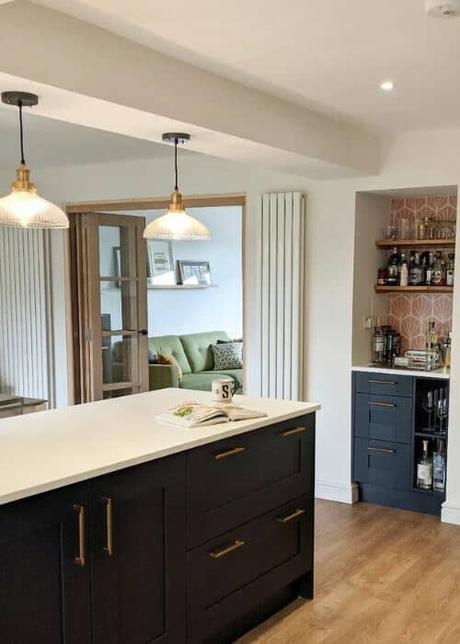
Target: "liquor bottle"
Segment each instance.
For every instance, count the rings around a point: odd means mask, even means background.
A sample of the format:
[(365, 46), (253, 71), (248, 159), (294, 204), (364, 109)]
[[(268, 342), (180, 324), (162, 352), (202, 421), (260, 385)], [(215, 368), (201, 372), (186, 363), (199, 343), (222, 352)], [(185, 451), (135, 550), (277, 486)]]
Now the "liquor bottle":
[(392, 253), (389, 257), (388, 262), (388, 271), (387, 284), (391, 286), (397, 286), (399, 282), (398, 278), (399, 276), (399, 265), (401, 261), (401, 257), (398, 251), (398, 247), (394, 247)]
[(413, 256), (413, 262), (410, 270), (409, 281), (410, 285), (415, 286), (419, 286), (423, 284), (423, 270), (420, 261), (420, 256), (417, 251)]
[(430, 286), (432, 283), (432, 277), (434, 261), (434, 257), (432, 252), (430, 252), (427, 260), (425, 272), (425, 285)]
[(443, 492), (445, 490), (446, 474), (446, 468), (445, 445), (444, 441), (438, 438), (437, 442), (436, 449), (433, 454), (433, 489), (439, 491)]
[(444, 263), (442, 259), (442, 255), (441, 251), (438, 251), (436, 257), (433, 268), (432, 275), (432, 284), (435, 286), (441, 286), (445, 285), (445, 268)]
[(432, 489), (433, 477), (433, 463), (428, 454), (428, 440), (423, 440), (423, 451), (422, 455), (419, 460), (417, 466), (417, 487), (428, 490)]
[(448, 260), (446, 268), (446, 285), (449, 286), (454, 286), (455, 263), (455, 255), (451, 253), (451, 254), (448, 255)]
[(409, 273), (408, 262), (403, 252), (401, 255), (401, 261), (399, 267), (399, 285), (402, 287), (408, 287)]
[(383, 364), (384, 360), (384, 336), (382, 328), (379, 320), (374, 330), (372, 353), (373, 353), (373, 363), (378, 364)]

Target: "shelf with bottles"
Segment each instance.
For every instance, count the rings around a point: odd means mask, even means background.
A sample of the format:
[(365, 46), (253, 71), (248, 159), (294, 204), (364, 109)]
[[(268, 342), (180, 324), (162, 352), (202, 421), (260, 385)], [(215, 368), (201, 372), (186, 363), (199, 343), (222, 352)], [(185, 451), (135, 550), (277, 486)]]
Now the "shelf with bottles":
[(445, 491), (447, 442), (448, 438), (449, 392), (449, 383), (446, 379), (436, 382), (422, 378), (416, 380), (415, 405), (414, 458), (414, 488), (418, 491), (427, 493), (444, 495)]
[(374, 288), (376, 293), (445, 293), (453, 293), (454, 286), (424, 286), (426, 285), (418, 286), (396, 286), (376, 285)]
[(446, 475), (446, 454), (447, 448), (446, 439), (440, 438), (436, 439), (432, 438), (416, 438), (414, 444), (415, 471), (414, 474), (414, 489), (419, 492), (430, 494), (445, 495)]
[(377, 284), (375, 288), (376, 293), (401, 292), (441, 292), (448, 293), (453, 292), (455, 273), (455, 253), (444, 253), (437, 249), (436, 254), (432, 251), (426, 250), (420, 254), (417, 250), (412, 249), (408, 256), (395, 245), (387, 258), (385, 265), (379, 268), (377, 274)]
[(376, 247), (382, 249), (391, 249), (395, 247), (403, 249), (419, 249), (438, 248), (443, 249), (450, 248), (455, 249), (455, 240), (451, 239), (431, 239), (419, 240), (415, 239), (411, 240), (405, 239), (385, 239), (385, 240), (376, 240)]

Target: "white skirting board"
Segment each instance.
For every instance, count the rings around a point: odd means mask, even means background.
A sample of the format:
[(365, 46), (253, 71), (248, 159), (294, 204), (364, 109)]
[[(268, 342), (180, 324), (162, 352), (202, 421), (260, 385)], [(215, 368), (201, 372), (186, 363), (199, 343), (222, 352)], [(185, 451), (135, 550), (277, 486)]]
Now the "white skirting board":
[(0, 228), (0, 392), (48, 400), (49, 406), (53, 406), (53, 372), (50, 282), (50, 245), (49, 231), (14, 228)]
[(305, 248), (305, 195), (299, 192), (265, 193), (262, 198), (261, 218), (260, 222), (261, 252), (260, 276), (261, 346), (260, 390), (262, 396), (283, 399), (302, 400), (304, 393), (304, 338), (305, 302), (304, 298)]
[(441, 514), (441, 521), (445, 523), (455, 524), (456, 525), (460, 525), (460, 507), (446, 502), (442, 505)]
[(358, 502), (358, 487), (356, 483), (352, 482), (329, 481), (317, 479), (315, 487), (315, 497), (320, 499), (339, 502), (349, 504), (353, 504)]

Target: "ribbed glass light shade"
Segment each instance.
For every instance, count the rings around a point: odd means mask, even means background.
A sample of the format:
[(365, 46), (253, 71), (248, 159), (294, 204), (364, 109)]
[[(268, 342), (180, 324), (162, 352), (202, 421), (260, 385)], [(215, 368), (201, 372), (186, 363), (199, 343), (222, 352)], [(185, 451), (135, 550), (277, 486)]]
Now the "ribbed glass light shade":
[(12, 190), (10, 194), (0, 200), (0, 226), (8, 226), (30, 228), (60, 229), (69, 227), (69, 222), (65, 213), (56, 205), (40, 197), (37, 193), (34, 185), (29, 180), (29, 170), (24, 166), (20, 166), (17, 171), (18, 177), (17, 181), (12, 185)]
[(210, 232), (207, 227), (196, 219), (187, 214), (182, 204), (180, 192), (175, 191), (171, 196), (171, 203), (166, 214), (157, 218), (147, 225), (142, 236), (147, 239), (168, 240), (180, 241), (181, 240), (209, 240), (211, 237)]

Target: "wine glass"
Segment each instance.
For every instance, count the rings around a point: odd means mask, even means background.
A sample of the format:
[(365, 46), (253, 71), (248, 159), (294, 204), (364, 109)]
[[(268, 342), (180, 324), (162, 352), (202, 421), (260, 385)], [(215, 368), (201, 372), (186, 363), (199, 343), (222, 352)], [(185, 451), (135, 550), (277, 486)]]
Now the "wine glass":
[(428, 417), (428, 424), (427, 431), (433, 431), (432, 422), (432, 416), (435, 409), (435, 405), (434, 400), (433, 391), (428, 391), (425, 398), (422, 406), (423, 410), (427, 413)]
[(447, 419), (448, 413), (448, 402), (447, 398), (442, 398), (438, 401), (436, 413), (439, 420), (440, 425), (439, 429), (440, 433), (444, 433), (443, 425), (444, 419)]

